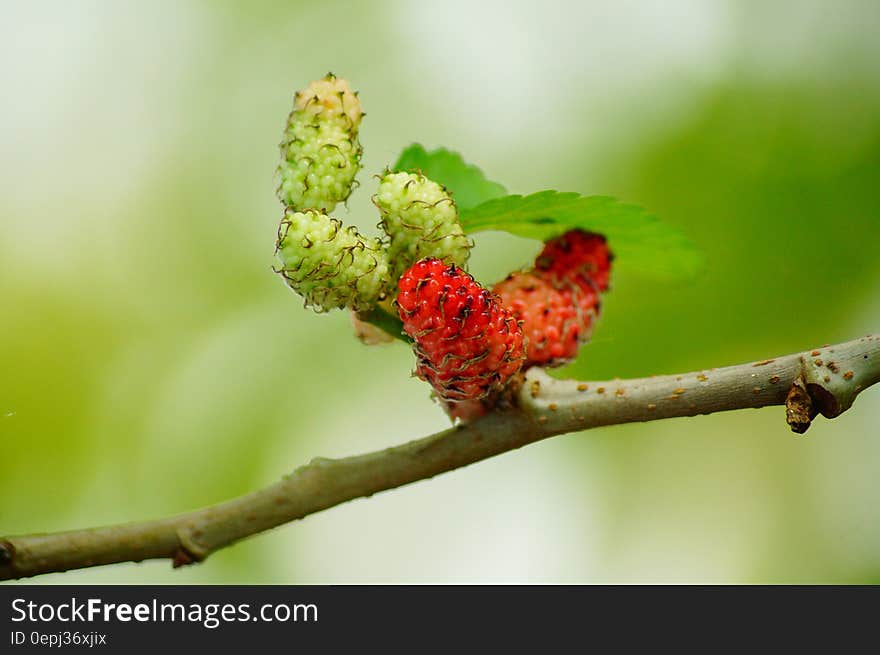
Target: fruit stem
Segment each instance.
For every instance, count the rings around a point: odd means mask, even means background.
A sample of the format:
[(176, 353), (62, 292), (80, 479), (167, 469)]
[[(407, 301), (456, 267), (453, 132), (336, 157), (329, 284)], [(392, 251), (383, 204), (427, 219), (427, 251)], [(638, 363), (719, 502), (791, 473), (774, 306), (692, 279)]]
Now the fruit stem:
[(403, 332), (403, 325), (399, 318), (391, 314), (380, 307), (376, 306), (369, 310), (356, 313), (358, 319), (371, 324), (379, 328), (391, 336), (407, 344), (412, 344), (411, 339)]

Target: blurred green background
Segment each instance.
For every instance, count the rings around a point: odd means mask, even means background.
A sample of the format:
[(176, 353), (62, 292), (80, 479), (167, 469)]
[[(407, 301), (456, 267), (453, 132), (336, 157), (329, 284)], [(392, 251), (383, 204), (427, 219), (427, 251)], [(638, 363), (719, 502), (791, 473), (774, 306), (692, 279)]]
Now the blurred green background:
[[(0, 534), (57, 530), (167, 515), (222, 500), (269, 483), (315, 455), (344, 456), (405, 441), (449, 425), (423, 383), (410, 377), (412, 355), (402, 344), (366, 349), (352, 337), (346, 314), (314, 315), (269, 271), (279, 212), (273, 177), (281, 131), (295, 89), (330, 70), (350, 79), (364, 103), (364, 170), (345, 219), (374, 234), (377, 218), (369, 202), (375, 175), (412, 141), (457, 149), (515, 193), (550, 188), (613, 195), (643, 205), (688, 234), (706, 252), (708, 267), (701, 278), (676, 284), (643, 277), (620, 258), (595, 340), (565, 374), (594, 378), (674, 372), (762, 358), (880, 331), (880, 6), (875, 2), (478, 2), (25, 2), (0, 4), (0, 181)], [(610, 428), (559, 437), (438, 478), (347, 504), (221, 551), (201, 566), (172, 571), (167, 562), (131, 564), (39, 578), (38, 582), (324, 583), (387, 582), (880, 582), (880, 389), (873, 388), (837, 421), (819, 420), (803, 438), (789, 433), (779, 407)], [(538, 244), (502, 235), (479, 235), (472, 268), (486, 283), (533, 258)]]

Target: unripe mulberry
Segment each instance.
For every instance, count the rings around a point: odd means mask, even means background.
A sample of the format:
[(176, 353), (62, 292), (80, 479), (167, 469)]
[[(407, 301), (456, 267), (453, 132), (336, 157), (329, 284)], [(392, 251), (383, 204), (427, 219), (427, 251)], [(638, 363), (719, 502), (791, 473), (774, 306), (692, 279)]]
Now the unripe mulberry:
[(281, 149), (282, 160), (278, 170), (280, 181), (278, 192), (279, 198), (284, 205), (299, 211), (315, 209), (331, 212), (339, 202), (344, 202), (351, 193), (360, 164), (362, 149), (358, 139), (358, 131), (363, 114), (357, 97), (346, 80), (328, 74), (325, 78), (313, 82), (304, 90), (297, 92), (293, 110), (289, 116)]
[(388, 173), (381, 179), (378, 191), (373, 199), (382, 216), (380, 225), (389, 236), (389, 257), (393, 276), (397, 277), (419, 260), (430, 257), (462, 268), (467, 263), (471, 245), (460, 226), (456, 205), (444, 187), (419, 173), (396, 173)]
[(564, 280), (555, 280), (538, 272), (528, 271), (514, 273), (494, 286), (493, 290), (499, 297), (501, 302), (521, 324), (521, 328), (527, 340), (526, 366), (554, 366), (575, 359), (580, 345), (590, 338), (594, 319), (598, 311), (597, 296), (591, 289), (590, 295), (595, 304), (590, 307), (578, 285)]
[(608, 287), (611, 263), (613, 256), (608, 247), (604, 236), (575, 229), (547, 242), (544, 248), (537, 258), (535, 265), (537, 270), (578, 284), (586, 292), (591, 289), (605, 292)]
[(357, 94), (351, 88), (347, 80), (337, 77), (329, 72), (324, 78), (314, 81), (305, 89), (296, 93), (294, 110), (327, 120), (341, 118), (355, 131), (359, 129), (363, 114)]
[(438, 259), (426, 259), (418, 262), (403, 274), (398, 283), (397, 307), (406, 333), (413, 339), (417, 361), (416, 374), (431, 384), (438, 398), (454, 411), (455, 405), (481, 399), (498, 390), (522, 367), (524, 360), (524, 341), (522, 332), (514, 316), (499, 304), (495, 296), (454, 264), (448, 265)]
[(320, 312), (336, 308), (349, 307), (358, 311), (367, 310), (384, 297), (384, 291), (389, 279), (387, 257), (378, 240), (361, 236), (353, 226), (346, 227), (338, 220), (316, 210), (301, 212), (287, 210), (279, 228), (275, 254), (282, 266), (277, 269), (289, 286), (303, 296), (306, 305)]

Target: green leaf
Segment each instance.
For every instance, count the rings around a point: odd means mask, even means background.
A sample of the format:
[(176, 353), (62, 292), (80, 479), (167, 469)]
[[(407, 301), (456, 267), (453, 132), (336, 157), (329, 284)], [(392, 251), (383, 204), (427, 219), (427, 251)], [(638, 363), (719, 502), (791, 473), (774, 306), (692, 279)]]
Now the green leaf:
[(479, 168), (464, 161), (460, 154), (443, 148), (427, 151), (421, 144), (413, 143), (402, 152), (393, 168), (395, 172), (420, 171), (429, 178), (445, 186), (452, 195), (460, 211), (471, 208), (488, 200), (506, 195), (507, 191), (501, 184), (488, 180)]
[(486, 230), (501, 230), (520, 236), (545, 241), (571, 229), (578, 228), (603, 234), (623, 265), (665, 277), (690, 277), (698, 273), (703, 265), (702, 254), (680, 231), (663, 223), (644, 209), (604, 196), (591, 196), (548, 190), (526, 196), (507, 195), (503, 185), (487, 180), (479, 168), (466, 163), (458, 153), (442, 148), (429, 151), (416, 142), (403, 151), (392, 170), (399, 171), (420, 171), (430, 178), (444, 185), (452, 194), (458, 206), (463, 229), (468, 233)]
[(625, 266), (666, 277), (692, 277), (703, 267), (703, 257), (698, 248), (678, 230), (665, 224), (642, 208), (605, 196), (583, 196), (577, 193), (548, 190), (526, 196), (510, 195), (493, 199), (461, 212), (461, 222), (466, 233), (490, 230), (506, 231), (515, 235), (545, 241), (574, 228), (600, 233), (606, 237), (613, 252), (619, 257), (618, 261)]

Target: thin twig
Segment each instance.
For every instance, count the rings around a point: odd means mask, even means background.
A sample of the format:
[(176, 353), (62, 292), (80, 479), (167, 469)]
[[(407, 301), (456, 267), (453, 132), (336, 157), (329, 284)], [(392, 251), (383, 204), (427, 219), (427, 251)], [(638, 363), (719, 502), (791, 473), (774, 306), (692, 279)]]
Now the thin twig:
[[(711, 413), (753, 407), (789, 404), (787, 410), (796, 416), (791, 428), (803, 432), (817, 413), (832, 418), (847, 410), (859, 392), (880, 381), (880, 334), (841, 344), (748, 364), (677, 375), (601, 382), (556, 381), (538, 368), (529, 371), (515, 396), (512, 408), (487, 415), (478, 421), (385, 450), (338, 460), (318, 458), (266, 488), (220, 504), (165, 519), (59, 533), (0, 538), (0, 580), (128, 561), (168, 558), (177, 566), (200, 561), (215, 551), (250, 536), (344, 502), (434, 476), (557, 434), (607, 425)], [(790, 390), (796, 386), (806, 392), (808, 404), (801, 406), (789, 400)]]

